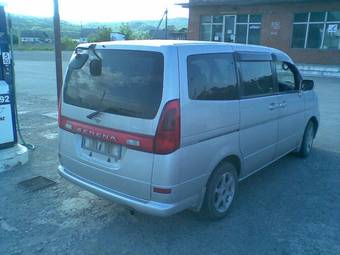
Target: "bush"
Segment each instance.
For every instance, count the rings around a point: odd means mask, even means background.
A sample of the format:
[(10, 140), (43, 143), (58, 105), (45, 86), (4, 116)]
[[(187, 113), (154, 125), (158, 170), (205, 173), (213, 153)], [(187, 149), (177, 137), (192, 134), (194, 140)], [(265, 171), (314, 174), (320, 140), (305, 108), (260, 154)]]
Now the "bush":
[(70, 37), (63, 37), (61, 40), (61, 46), (62, 50), (74, 50), (77, 44), (77, 43), (73, 41)]
[(131, 40), (136, 39), (134, 34), (132, 30), (129, 26), (128, 23), (122, 23), (119, 29), (119, 32), (124, 35), (125, 35), (125, 39), (127, 40)]

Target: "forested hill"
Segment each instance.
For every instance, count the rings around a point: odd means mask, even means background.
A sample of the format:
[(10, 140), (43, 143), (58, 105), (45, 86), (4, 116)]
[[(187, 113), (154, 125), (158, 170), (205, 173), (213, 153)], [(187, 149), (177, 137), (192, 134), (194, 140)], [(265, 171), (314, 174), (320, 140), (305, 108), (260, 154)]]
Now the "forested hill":
[[(12, 22), (13, 32), (19, 35), (20, 31), (29, 30), (36, 30), (45, 32), (51, 37), (53, 37), (53, 18), (43, 18), (28, 16), (15, 15), (11, 14), (10, 17)], [(151, 20), (147, 21), (134, 21), (126, 22), (133, 31), (140, 32), (146, 32), (152, 29), (156, 28), (159, 22), (158, 20)], [(62, 36), (67, 36), (73, 38), (79, 38), (81, 27), (80, 23), (77, 24), (65, 21), (61, 21)], [(118, 31), (120, 26), (121, 26), (122, 22), (117, 22), (101, 23), (84, 23), (82, 26), (85, 28), (110, 27), (114, 31)], [(177, 29), (186, 28), (188, 22), (187, 18), (175, 18), (168, 20), (168, 25), (173, 26)]]

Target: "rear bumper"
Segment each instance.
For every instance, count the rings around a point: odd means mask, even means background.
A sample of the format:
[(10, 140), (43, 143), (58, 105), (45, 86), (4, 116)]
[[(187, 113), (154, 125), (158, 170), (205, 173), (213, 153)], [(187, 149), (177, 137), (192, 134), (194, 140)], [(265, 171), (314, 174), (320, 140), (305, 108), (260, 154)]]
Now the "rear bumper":
[(120, 193), (108, 188), (99, 185), (72, 173), (72, 172), (59, 165), (58, 170), (59, 174), (66, 179), (71, 182), (97, 195), (132, 208), (143, 213), (158, 216), (169, 216), (185, 209), (192, 207), (193, 199), (189, 198), (185, 200), (178, 203), (169, 204), (167, 203), (159, 203), (159, 202), (143, 200)]

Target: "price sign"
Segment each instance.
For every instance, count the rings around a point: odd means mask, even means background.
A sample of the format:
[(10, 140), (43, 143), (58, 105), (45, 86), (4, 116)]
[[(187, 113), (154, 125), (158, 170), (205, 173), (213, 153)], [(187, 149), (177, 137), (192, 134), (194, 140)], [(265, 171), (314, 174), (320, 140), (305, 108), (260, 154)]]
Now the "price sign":
[(10, 54), (9, 52), (3, 52), (2, 54), (3, 64), (5, 65), (9, 65), (11, 63), (11, 59)]

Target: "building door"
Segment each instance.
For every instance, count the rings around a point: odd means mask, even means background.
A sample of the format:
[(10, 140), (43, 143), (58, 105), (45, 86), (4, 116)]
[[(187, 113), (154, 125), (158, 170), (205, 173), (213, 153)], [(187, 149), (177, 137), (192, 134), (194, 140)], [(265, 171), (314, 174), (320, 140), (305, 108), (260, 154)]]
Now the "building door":
[(225, 15), (224, 18), (224, 42), (235, 42), (235, 38), (236, 22), (236, 15)]

